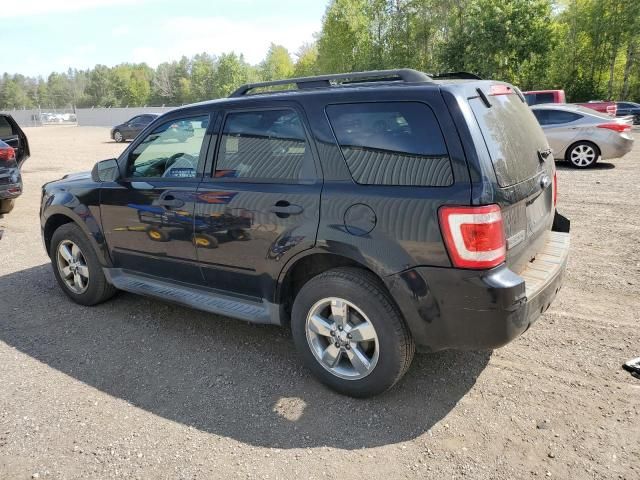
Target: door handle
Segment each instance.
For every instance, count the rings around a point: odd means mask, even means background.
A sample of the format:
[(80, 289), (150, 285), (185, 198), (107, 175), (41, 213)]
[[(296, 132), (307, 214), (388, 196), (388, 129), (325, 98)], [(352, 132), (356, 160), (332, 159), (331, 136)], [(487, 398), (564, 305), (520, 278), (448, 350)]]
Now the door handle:
[(183, 200), (177, 199), (171, 196), (169, 196), (162, 199), (157, 200), (157, 205), (172, 208), (179, 208), (183, 206), (184, 206), (185, 202)]
[(274, 213), (280, 217), (285, 218), (290, 215), (295, 215), (299, 214), (303, 212), (303, 207), (299, 205), (291, 204), (287, 201), (278, 201), (275, 205), (270, 208), (270, 212)]

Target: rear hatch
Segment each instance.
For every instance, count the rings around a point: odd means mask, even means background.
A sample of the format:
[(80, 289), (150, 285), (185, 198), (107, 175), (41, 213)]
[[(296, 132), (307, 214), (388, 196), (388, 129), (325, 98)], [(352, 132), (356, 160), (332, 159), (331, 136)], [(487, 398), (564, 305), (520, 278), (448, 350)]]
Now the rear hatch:
[(507, 263), (513, 271), (519, 272), (544, 246), (547, 231), (551, 229), (555, 210), (554, 203), (555, 164), (547, 140), (534, 115), (517, 90), (507, 84), (484, 82), (476, 91), (478, 95), (468, 99), (478, 125), (483, 135), (486, 148), (496, 175), (497, 185), (495, 202), (501, 205), (507, 244)]

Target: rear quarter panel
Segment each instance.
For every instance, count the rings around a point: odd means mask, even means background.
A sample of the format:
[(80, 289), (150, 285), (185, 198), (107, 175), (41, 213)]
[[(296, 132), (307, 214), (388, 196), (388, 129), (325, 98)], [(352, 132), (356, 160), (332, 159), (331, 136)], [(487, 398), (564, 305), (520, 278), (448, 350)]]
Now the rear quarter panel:
[[(469, 177), (462, 146), (455, 126), (439, 89), (432, 87), (412, 87), (354, 91), (335, 93), (330, 97), (308, 96), (304, 103), (321, 157), (324, 180), (321, 202), (321, 217), (316, 248), (342, 255), (364, 264), (380, 275), (390, 275), (418, 265), (450, 267), (450, 261), (442, 240), (437, 213), (442, 204), (469, 204), (470, 196)], [(385, 102), (417, 101), (427, 104), (434, 112), (444, 135), (451, 162), (454, 180), (452, 185), (445, 187), (433, 187), (360, 185), (353, 180), (326, 116), (325, 108), (329, 103)], [(356, 208), (357, 217), (348, 228), (345, 218), (351, 208)], [(354, 222), (361, 228), (350, 228)]]

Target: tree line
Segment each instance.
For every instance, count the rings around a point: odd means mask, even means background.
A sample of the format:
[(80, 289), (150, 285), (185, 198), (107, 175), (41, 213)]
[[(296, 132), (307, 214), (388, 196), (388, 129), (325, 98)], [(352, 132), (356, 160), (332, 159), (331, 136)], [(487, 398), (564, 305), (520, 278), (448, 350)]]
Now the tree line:
[(226, 96), (242, 83), (327, 73), (407, 67), (430, 73), (466, 70), (482, 77), (508, 81), (524, 89), (563, 88), (570, 102), (602, 98), (640, 100), (640, 0), (330, 0), (323, 18), (321, 31), (316, 34), (314, 42), (303, 45), (293, 54), (281, 45), (271, 44), (263, 61), (256, 65), (249, 64), (244, 57), (233, 52), (217, 56), (205, 53), (158, 65), (155, 69), (145, 64), (122, 64), (112, 67), (99, 65), (87, 70), (70, 69), (63, 73), (52, 73), (46, 78), (4, 73), (0, 79), (0, 109), (34, 108), (143, 106), (178, 105)]

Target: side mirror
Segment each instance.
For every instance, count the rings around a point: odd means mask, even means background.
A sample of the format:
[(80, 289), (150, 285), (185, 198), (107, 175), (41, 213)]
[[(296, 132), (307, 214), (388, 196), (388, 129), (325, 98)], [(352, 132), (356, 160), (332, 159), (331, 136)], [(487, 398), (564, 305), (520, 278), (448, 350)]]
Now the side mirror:
[(116, 159), (108, 159), (96, 163), (91, 173), (92, 180), (96, 182), (112, 182), (117, 180), (120, 176), (119, 167)]

